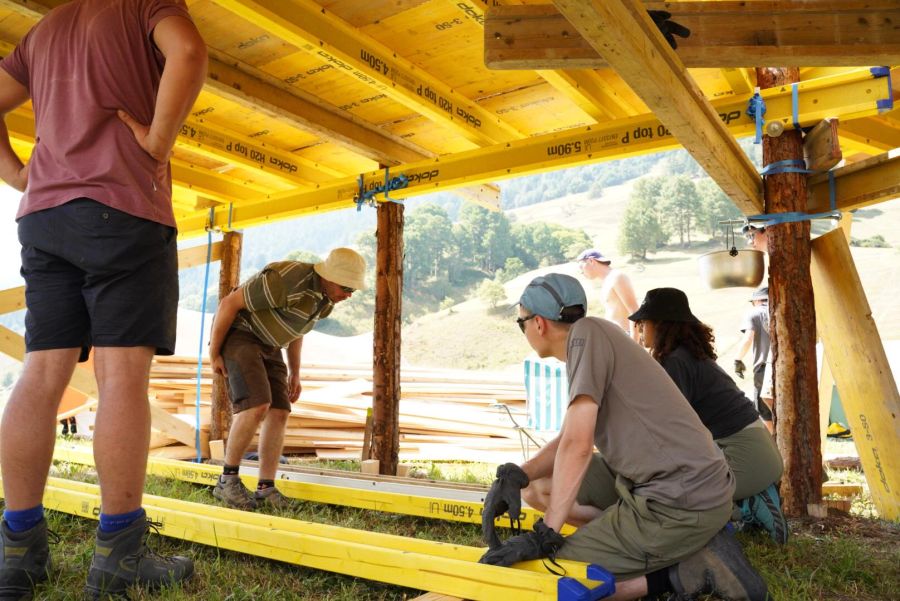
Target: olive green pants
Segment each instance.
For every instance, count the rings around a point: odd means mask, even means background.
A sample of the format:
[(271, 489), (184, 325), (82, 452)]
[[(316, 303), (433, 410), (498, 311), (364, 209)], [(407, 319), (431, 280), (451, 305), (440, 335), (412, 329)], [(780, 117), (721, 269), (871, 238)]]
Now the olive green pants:
[(757, 421), (731, 436), (715, 440), (716, 444), (720, 447), (735, 478), (736, 488), (733, 499), (737, 501), (759, 493), (780, 480), (784, 469), (783, 460), (773, 438), (761, 420)]
[(632, 484), (624, 477), (614, 475), (600, 456), (594, 454), (578, 494), (577, 502), (582, 505), (591, 505), (604, 510), (599, 517), (581, 527), (567, 539), (558, 556), (562, 558), (598, 564), (622, 580), (643, 575), (674, 564), (702, 548), (728, 521), (732, 512), (732, 501), (711, 509), (698, 511), (673, 508), (648, 498), (632, 494)]

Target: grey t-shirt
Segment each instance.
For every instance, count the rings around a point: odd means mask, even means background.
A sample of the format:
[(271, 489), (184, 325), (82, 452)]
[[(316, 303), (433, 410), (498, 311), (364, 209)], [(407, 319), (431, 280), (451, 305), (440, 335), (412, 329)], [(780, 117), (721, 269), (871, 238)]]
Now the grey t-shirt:
[(663, 368), (615, 324), (598, 318), (582, 318), (571, 327), (567, 342), (567, 366), (570, 402), (580, 395), (587, 395), (600, 405), (593, 439), (605, 461), (614, 472), (632, 482), (634, 493), (673, 507), (691, 510), (712, 509), (730, 501), (734, 490), (734, 480), (722, 453), (693, 409)]
[(753, 368), (754, 372), (764, 369), (769, 352), (770, 345), (769, 328), (769, 310), (767, 304), (763, 304), (754, 307), (745, 314), (741, 327), (741, 332), (745, 332), (749, 329), (752, 330), (754, 335), (752, 344), (753, 362)]

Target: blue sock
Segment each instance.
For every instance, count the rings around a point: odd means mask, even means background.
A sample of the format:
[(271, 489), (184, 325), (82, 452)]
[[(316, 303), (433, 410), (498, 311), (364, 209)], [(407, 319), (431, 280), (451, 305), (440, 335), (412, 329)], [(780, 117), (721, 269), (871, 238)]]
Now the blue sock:
[(9, 529), (14, 532), (21, 532), (29, 530), (38, 524), (44, 518), (44, 509), (42, 503), (32, 508), (17, 511), (5, 510), (3, 516)]
[(123, 530), (128, 527), (137, 520), (145, 516), (145, 512), (143, 507), (131, 512), (122, 514), (100, 514), (100, 530), (105, 533), (114, 533)]

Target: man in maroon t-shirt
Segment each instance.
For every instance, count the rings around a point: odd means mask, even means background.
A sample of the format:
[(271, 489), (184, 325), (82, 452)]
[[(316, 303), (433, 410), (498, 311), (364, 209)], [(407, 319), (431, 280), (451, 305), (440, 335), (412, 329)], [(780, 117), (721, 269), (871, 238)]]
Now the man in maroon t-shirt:
[(30, 598), (33, 586), (46, 579), (50, 564), (46, 524), (41, 503), (54, 445), (56, 410), (78, 360), (85, 360), (92, 346), (99, 393), (99, 403), (94, 442), (103, 506), (86, 591), (91, 598), (124, 593), (130, 584), (162, 585), (189, 577), (194, 570), (190, 558), (148, 555), (143, 540), (149, 525), (141, 505), (149, 438), (148, 374), (152, 355), (173, 353), (178, 295), (176, 233), (171, 201), (171, 175), (168, 159), (178, 131), (198, 95), (206, 74), (206, 47), (182, 0), (74, 0), (53, 10), (30, 31), (12, 53), (0, 62), (0, 114), (6, 114), (31, 99), (35, 117), (35, 145), (27, 166), (12, 151), (5, 126), (0, 122), (0, 179), (24, 193), (17, 215), (26, 296), (26, 357), (22, 374), (7, 404), (0, 433), (0, 451), (6, 507), (0, 529), (0, 598)]

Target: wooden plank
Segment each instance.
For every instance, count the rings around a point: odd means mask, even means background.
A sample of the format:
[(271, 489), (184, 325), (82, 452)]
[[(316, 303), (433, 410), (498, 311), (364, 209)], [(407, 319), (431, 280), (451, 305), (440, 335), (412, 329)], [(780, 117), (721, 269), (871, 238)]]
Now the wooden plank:
[(25, 287), (21, 286), (0, 291), (0, 314), (5, 314), (25, 309)]
[[(179, 270), (185, 269), (205, 264), (207, 260), (207, 245), (199, 245), (193, 247), (185, 248), (178, 251), (178, 266)], [(210, 250), (210, 261), (216, 261), (220, 260), (222, 253), (222, 242), (214, 242)]]
[(642, 3), (634, 0), (555, 0), (555, 4), (579, 33), (596, 49), (603, 52), (610, 64), (640, 97), (741, 210), (749, 214), (762, 211), (762, 181), (755, 168), (728, 131), (715, 110), (689, 75), (647, 14)]
[(839, 119), (831, 118), (822, 121), (806, 134), (803, 141), (804, 155), (806, 159), (807, 169), (817, 172), (828, 171), (843, 159), (838, 132)]
[[(838, 210), (846, 211), (900, 198), (900, 156), (891, 157), (887, 153), (833, 170), (832, 174), (835, 180), (836, 205)], [(809, 199), (806, 210), (812, 214), (830, 210), (830, 187), (828, 174), (820, 174), (809, 178)]]
[[(841, 0), (821, 0), (806, 2), (758, 0), (751, 2), (725, 0), (714, 2), (646, 2), (645, 8), (671, 11), (673, 20), (689, 28), (693, 34), (687, 39), (678, 38), (677, 56), (686, 67), (754, 67), (783, 64), (810, 66), (852, 66), (897, 64), (900, 60), (900, 39), (897, 35), (896, 23), (900, 22), (900, 5), (890, 0), (861, 3)], [(603, 55), (573, 29), (560, 10), (548, 4), (523, 6), (490, 6), (485, 15), (485, 64), (491, 69), (597, 69), (610, 65)]]
[(818, 292), (815, 296), (818, 327), (828, 361), (836, 382), (873, 499), (881, 518), (889, 520), (900, 520), (900, 396), (845, 236), (836, 230), (813, 240), (811, 271), (814, 287)]

